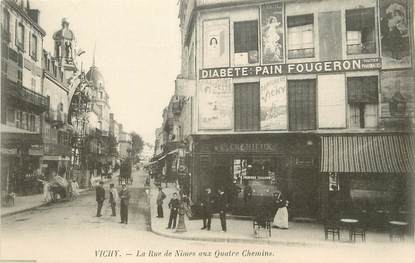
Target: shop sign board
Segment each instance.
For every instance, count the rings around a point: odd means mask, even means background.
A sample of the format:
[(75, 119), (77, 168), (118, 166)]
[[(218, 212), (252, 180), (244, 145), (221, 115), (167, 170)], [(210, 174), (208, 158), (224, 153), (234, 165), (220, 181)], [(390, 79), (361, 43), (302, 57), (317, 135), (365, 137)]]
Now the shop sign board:
[(283, 7), (283, 3), (272, 3), (270, 4), (265, 4), (261, 6), (261, 27), (262, 33), (261, 37), (262, 49), (262, 61), (264, 64), (277, 63), (282, 63), (284, 60), (284, 30)]
[(199, 93), (199, 129), (212, 130), (221, 130), (232, 129), (233, 123), (233, 97), (232, 86), (229, 79), (221, 79), (219, 80), (206, 80), (200, 81), (198, 89)]
[(374, 70), (381, 69), (381, 58), (365, 58), (363, 59), (356, 59), (340, 60), (316, 62), (290, 63), (286, 64), (277, 64), (253, 66), (232, 67), (210, 68), (205, 68), (200, 70), (199, 75), (199, 79), (209, 79), (232, 78), (260, 76), (280, 76), (292, 74), (312, 74), (321, 73), (340, 72), (351, 71)]
[(265, 78), (261, 79), (260, 86), (260, 120), (261, 130), (283, 130), (287, 129), (287, 96), (286, 77), (284, 76), (282, 77), (275, 77)]

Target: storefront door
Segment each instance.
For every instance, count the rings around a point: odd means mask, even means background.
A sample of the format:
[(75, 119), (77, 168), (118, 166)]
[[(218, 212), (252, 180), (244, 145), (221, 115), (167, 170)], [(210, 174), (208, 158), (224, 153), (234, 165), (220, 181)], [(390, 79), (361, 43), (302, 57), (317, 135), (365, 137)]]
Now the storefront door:
[(290, 193), (292, 200), (290, 200), (290, 204), (294, 217), (316, 218), (318, 214), (318, 172), (315, 168), (309, 167), (311, 168), (295, 168), (293, 176), (293, 186), (292, 193)]

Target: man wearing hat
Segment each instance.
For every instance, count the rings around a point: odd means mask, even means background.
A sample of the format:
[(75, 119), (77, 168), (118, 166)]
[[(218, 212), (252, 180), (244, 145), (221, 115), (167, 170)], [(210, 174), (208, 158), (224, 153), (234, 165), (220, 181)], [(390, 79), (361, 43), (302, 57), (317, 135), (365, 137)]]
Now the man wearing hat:
[(128, 190), (125, 182), (123, 182), (121, 191), (119, 192), (120, 204), (120, 208), (121, 222), (119, 223), (123, 223), (127, 224), (128, 222), (128, 208), (130, 196), (130, 194)]
[(163, 218), (163, 201), (166, 197), (166, 194), (163, 192), (162, 187), (159, 187), (159, 191), (157, 197), (157, 218)]
[(103, 181), (100, 181), (98, 186), (96, 188), (96, 192), (97, 210), (97, 217), (101, 217), (101, 211), (103, 204), (103, 203), (105, 199), (105, 191), (103, 187), (104, 183)]
[(201, 203), (202, 215), (203, 221), (203, 225), (202, 229), (205, 229), (210, 230), (211, 226), (212, 210), (213, 205), (214, 203), (214, 199), (210, 188), (206, 188), (205, 191), (205, 195), (204, 195)]

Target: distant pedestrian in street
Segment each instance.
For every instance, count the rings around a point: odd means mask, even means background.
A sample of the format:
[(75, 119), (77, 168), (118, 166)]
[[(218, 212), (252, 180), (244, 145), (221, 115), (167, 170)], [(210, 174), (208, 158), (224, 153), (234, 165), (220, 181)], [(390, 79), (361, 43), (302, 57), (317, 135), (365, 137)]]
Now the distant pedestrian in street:
[(71, 189), (72, 197), (72, 199), (76, 199), (80, 195), (79, 191), (79, 187), (78, 182), (74, 179), (72, 179), (72, 181), (70, 185)]
[(174, 193), (173, 196), (168, 205), (169, 205), (170, 211), (170, 215), (167, 229), (175, 228), (176, 226), (176, 222), (178, 213), (179, 205), (180, 204), (179, 201), (177, 193)]
[(110, 185), (109, 196), (110, 194), (109, 201), (111, 206), (112, 212), (111, 216), (116, 216), (116, 203), (118, 202), (119, 198), (117, 190), (112, 182)]
[(164, 217), (163, 212), (163, 201), (166, 197), (166, 194), (163, 192), (162, 187), (159, 187), (159, 191), (157, 197), (157, 218), (162, 218)]
[(214, 202), (214, 199), (212, 195), (210, 187), (205, 189), (205, 194), (202, 199), (201, 206), (202, 210), (203, 226), (201, 229), (203, 230), (204, 229), (210, 230), (211, 226), (212, 211), (212, 207)]
[(98, 186), (96, 188), (96, 194), (97, 208), (97, 212), (96, 216), (99, 217), (101, 217), (102, 216), (101, 211), (103, 204), (103, 203), (105, 199), (105, 191), (103, 187), (104, 183), (103, 181), (100, 181)]
[(221, 221), (222, 232), (226, 232), (227, 231), (226, 222), (226, 214), (227, 206), (226, 197), (224, 192), (222, 189), (218, 189), (217, 203), (217, 207), (219, 212), (220, 221)]
[(119, 223), (123, 223), (127, 224), (128, 222), (128, 208), (129, 204), (130, 194), (128, 190), (125, 182), (122, 183), (122, 188), (119, 194), (120, 202), (120, 208), (121, 222)]
[(287, 207), (289, 202), (281, 196), (283, 195), (279, 191), (275, 197), (275, 204), (277, 208), (277, 211), (273, 221), (273, 226), (274, 226), (281, 229), (288, 229), (288, 212)]

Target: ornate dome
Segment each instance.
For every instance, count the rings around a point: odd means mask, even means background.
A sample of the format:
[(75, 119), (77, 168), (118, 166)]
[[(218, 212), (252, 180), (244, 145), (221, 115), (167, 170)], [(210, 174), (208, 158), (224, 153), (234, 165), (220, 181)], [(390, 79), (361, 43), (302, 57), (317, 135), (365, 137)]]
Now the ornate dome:
[(95, 88), (99, 88), (104, 89), (105, 87), (105, 82), (103, 77), (101, 73), (96, 66), (92, 66), (88, 72), (87, 71), (86, 78), (87, 80), (93, 83), (93, 85)]

